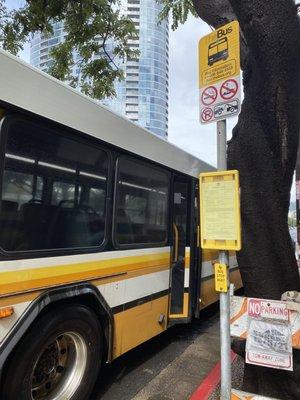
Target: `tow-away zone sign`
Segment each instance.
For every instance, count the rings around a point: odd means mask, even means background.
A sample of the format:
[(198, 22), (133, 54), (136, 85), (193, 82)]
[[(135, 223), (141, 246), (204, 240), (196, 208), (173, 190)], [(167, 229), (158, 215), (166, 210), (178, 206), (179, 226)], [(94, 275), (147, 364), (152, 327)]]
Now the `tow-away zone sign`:
[(248, 313), (249, 323), (247, 340), (246, 345), (246, 363), (278, 369), (293, 370), (292, 339), (292, 328), (290, 322), (290, 313), (286, 302), (250, 298), (248, 301)]
[(300, 349), (300, 307), (299, 303), (234, 296), (230, 297), (230, 322), (231, 336), (242, 340), (246, 340), (246, 362), (249, 363), (271, 368), (288, 370), (292, 370), (293, 366), (292, 348), (296, 349)]

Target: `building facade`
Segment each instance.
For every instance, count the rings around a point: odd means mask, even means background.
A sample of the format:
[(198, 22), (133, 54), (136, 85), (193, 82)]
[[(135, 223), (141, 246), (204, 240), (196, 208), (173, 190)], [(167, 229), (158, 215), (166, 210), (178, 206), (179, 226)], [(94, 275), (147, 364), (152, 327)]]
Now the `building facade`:
[[(167, 138), (168, 122), (168, 85), (169, 27), (168, 20), (158, 24), (158, 16), (162, 6), (155, 0), (121, 0), (123, 12), (127, 14), (133, 21), (138, 32), (138, 38), (129, 42), (131, 47), (140, 51), (138, 59), (128, 59), (118, 66), (124, 70), (125, 78), (122, 82), (115, 82), (116, 97), (102, 100), (102, 103), (108, 106), (118, 113), (148, 129), (155, 134)], [(46, 37), (42, 34), (36, 34), (31, 41), (30, 61), (32, 65), (46, 71), (51, 62), (50, 53), (51, 48), (64, 40), (63, 23), (54, 23), (53, 28), (54, 32), (51, 37)]]

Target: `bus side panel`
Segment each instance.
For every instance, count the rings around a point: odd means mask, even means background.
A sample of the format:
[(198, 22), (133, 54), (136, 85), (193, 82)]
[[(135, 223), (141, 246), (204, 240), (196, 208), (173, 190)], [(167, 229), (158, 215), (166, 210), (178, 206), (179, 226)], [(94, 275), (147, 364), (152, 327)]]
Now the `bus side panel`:
[(113, 358), (116, 358), (121, 355), (142, 343), (159, 334), (166, 330), (166, 317), (160, 322), (160, 316), (166, 316), (168, 311), (169, 297), (170, 296), (166, 295), (145, 303), (134, 307), (122, 312), (116, 313), (114, 316), (115, 322)]
[[(6, 263), (0, 263), (0, 291), (4, 297), (0, 298), (0, 307), (14, 306), (14, 315), (0, 320), (0, 344), (23, 314), (28, 306), (42, 293), (47, 289), (89, 281), (98, 288), (114, 315), (115, 324), (114, 333), (115, 342), (114, 358), (165, 330), (167, 321), (170, 265), (170, 247), (148, 249), (117, 251), (96, 254), (56, 257), (45, 259), (17, 260)], [(91, 258), (88, 262), (80, 262), (80, 261)]]

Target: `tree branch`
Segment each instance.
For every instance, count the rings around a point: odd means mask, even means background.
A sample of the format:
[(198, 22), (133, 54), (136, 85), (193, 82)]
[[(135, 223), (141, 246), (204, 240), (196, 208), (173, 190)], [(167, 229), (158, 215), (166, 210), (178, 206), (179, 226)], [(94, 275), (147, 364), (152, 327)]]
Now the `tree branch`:
[(106, 42), (109, 36), (111, 24), (111, 20), (109, 19), (107, 27), (106, 33), (102, 41), (102, 42), (101, 46), (105, 54), (111, 63), (116, 69), (116, 70), (120, 70), (119, 69), (118, 65), (114, 62), (114, 60), (107, 51), (106, 48)]
[(200, 18), (215, 28), (217, 28), (236, 19), (237, 19), (229, 1), (230, 0), (193, 0), (194, 6), (196, 11)]

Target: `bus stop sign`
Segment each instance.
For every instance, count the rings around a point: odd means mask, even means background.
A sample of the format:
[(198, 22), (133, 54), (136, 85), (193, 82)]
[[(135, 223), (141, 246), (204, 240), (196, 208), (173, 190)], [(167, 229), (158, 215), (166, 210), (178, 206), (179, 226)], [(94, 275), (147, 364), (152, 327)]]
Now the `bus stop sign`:
[(239, 31), (239, 25), (238, 21), (234, 21), (203, 37), (199, 43), (199, 74), (200, 96), (200, 122), (204, 124), (213, 122), (231, 117), (236, 115), (240, 112), (241, 102), (240, 56)]

